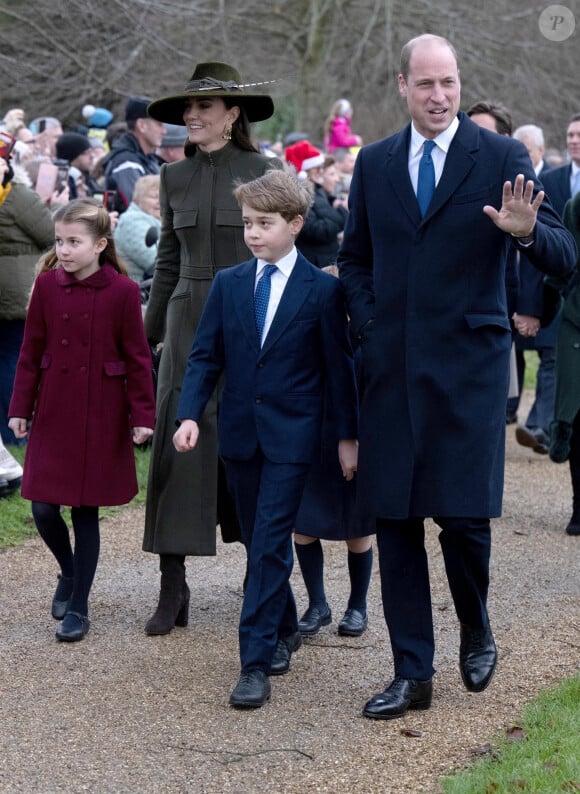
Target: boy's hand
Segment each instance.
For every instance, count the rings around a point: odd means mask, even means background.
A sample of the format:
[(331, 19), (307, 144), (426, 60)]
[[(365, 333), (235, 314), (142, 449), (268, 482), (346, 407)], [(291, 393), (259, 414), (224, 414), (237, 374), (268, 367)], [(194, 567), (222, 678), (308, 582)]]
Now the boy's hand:
[(132, 427), (132, 437), (133, 443), (138, 445), (143, 444), (146, 440), (152, 436), (153, 432), (153, 428), (139, 427)]
[(22, 418), (13, 417), (9, 419), (8, 425), (14, 434), (16, 438), (24, 438), (28, 435), (27, 420), (28, 419)]
[(181, 422), (180, 426), (173, 437), (173, 444), (178, 452), (186, 452), (195, 448), (199, 435), (199, 426), (194, 420), (186, 419)]
[(356, 439), (349, 439), (345, 440), (340, 440), (338, 446), (339, 461), (342, 469), (343, 475), (347, 481), (353, 479), (354, 473), (357, 469), (358, 449), (358, 443)]

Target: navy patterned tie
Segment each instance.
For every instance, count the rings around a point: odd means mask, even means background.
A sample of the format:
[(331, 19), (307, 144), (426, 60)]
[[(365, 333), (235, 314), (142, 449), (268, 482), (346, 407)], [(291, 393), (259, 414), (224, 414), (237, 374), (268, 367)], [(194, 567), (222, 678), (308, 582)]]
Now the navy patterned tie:
[(257, 284), (254, 295), (254, 308), (256, 327), (259, 341), (261, 342), (269, 302), (271, 287), (271, 275), (277, 269), (277, 265), (268, 264), (264, 269), (262, 274)]
[(431, 154), (436, 142), (429, 140), (424, 140), (423, 153), (419, 165), (417, 191), (417, 198), (422, 216), (425, 215), (435, 189), (435, 175), (434, 166)]

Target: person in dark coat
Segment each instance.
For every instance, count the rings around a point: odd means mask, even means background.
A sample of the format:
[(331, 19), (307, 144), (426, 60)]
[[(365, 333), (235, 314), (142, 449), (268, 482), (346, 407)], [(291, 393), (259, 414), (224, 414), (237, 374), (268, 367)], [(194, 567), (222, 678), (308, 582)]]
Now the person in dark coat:
[(215, 273), (247, 259), (249, 251), (244, 242), (241, 212), (232, 192), (236, 183), (253, 179), (271, 169), (282, 169), (282, 162), (259, 154), (250, 140), (249, 122), (268, 118), (274, 111), (270, 96), (246, 91), (238, 71), (225, 63), (198, 63), (191, 80), (178, 95), (159, 99), (148, 106), (151, 117), (168, 124), (186, 124), (186, 159), (161, 166), (160, 184), (161, 230), (154, 277), (145, 317), (146, 335), (153, 346), (163, 342), (157, 389), (157, 421), (151, 453), (143, 550), (160, 555), (161, 587), (157, 608), (145, 626), (147, 635), (168, 634), (175, 625), (186, 626), (190, 596), (185, 573), (185, 557), (216, 554), (216, 524), (220, 524), (224, 541), (240, 540), (234, 508), (217, 455), (218, 394), (213, 395), (204, 414), (202, 440), (190, 456), (176, 455), (172, 443), (177, 407), (189, 352)]
[(426, 709), (431, 704), (434, 649), (434, 637), (427, 558), (424, 545), (424, 519), (431, 516), (438, 525), (448, 581), (460, 624), (460, 671), (467, 690), (479, 693), (487, 687), (496, 668), (497, 654), (487, 610), (491, 538), (490, 517), (500, 515), (503, 485), (506, 401), (508, 388), (511, 331), (506, 302), (505, 263), (512, 240), (525, 249), (531, 261), (549, 273), (568, 273), (575, 260), (575, 243), (544, 196), (534, 188), (534, 174), (527, 151), (521, 143), (476, 126), (460, 109), (460, 85), (456, 54), (450, 42), (438, 36), (422, 35), (407, 43), (402, 52), (398, 89), (407, 102), (412, 122), (395, 135), (364, 147), (358, 155), (349, 198), (349, 214), (338, 262), (353, 333), (361, 341), (364, 390), (360, 419), (357, 495), (376, 515), (383, 605), (394, 657), (395, 679), (384, 691), (370, 699), (363, 710), (366, 717), (385, 719), (403, 716), (409, 709)]
[(580, 535), (580, 332), (580, 192), (567, 202), (564, 208), (563, 219), (565, 225), (574, 236), (579, 253), (575, 272), (568, 287), (563, 308), (557, 343), (556, 366), (556, 389), (554, 419), (550, 428), (550, 458), (556, 463), (569, 462), (573, 494), (573, 507), (572, 516), (566, 528), (567, 535)]
[[(125, 273), (116, 255), (108, 211), (94, 199), (76, 199), (58, 210), (55, 215), (56, 244), (43, 260), (32, 293), (10, 407), (10, 426), (18, 439), (28, 436), (21, 496), (32, 501), (32, 511), (38, 531), (62, 568), (52, 606), (52, 617), (63, 621), (55, 635), (61, 641), (81, 641), (89, 629), (88, 598), (98, 561), (99, 545), (98, 507), (106, 505), (120, 505), (129, 502), (138, 491), (132, 443), (141, 444), (153, 433), (155, 408), (148, 346), (143, 327), (139, 287)], [(60, 505), (70, 505), (75, 539), (74, 554), (70, 542), (68, 529), (60, 513)]]
[(292, 148), (305, 147), (299, 152), (301, 161), (298, 171), (314, 184), (314, 203), (305, 220), (304, 226), (297, 240), (297, 247), (307, 259), (320, 268), (335, 264), (339, 246), (339, 237), (343, 231), (347, 215), (346, 202), (329, 196), (322, 185), (324, 173), (325, 156), (305, 140)]
[[(296, 520), (294, 539), (294, 547), (308, 595), (308, 607), (299, 621), (298, 628), (303, 636), (312, 637), (332, 621), (331, 608), (327, 600), (324, 583), (324, 555), (321, 541), (345, 541), (347, 549), (347, 563), (350, 586), (350, 592), (346, 610), (338, 625), (338, 634), (345, 636), (359, 636), (368, 628), (367, 595), (372, 572), (373, 556), (372, 542), (375, 529), (374, 517), (361, 513), (356, 503), (356, 478), (345, 480), (335, 454), (338, 441), (330, 403), (326, 401), (323, 422), (321, 453), (310, 468)], [(335, 264), (322, 269), (337, 277), (339, 272)], [(359, 399), (363, 384), (359, 377)], [(357, 364), (357, 351), (355, 351), (355, 368)]]

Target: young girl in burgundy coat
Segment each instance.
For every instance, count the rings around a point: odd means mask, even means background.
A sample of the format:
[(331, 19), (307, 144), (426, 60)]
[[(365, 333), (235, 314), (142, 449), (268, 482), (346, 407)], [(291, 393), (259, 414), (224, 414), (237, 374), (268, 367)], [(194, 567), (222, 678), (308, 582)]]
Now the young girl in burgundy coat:
[[(98, 506), (126, 504), (138, 491), (132, 443), (141, 444), (154, 432), (154, 402), (150, 354), (143, 327), (139, 287), (128, 276), (115, 251), (109, 214), (95, 199), (78, 199), (59, 209), (55, 215), (55, 244), (40, 262), (40, 272), (33, 287), (9, 412), (9, 425), (18, 439), (28, 437), (21, 496), (32, 501), (32, 511), (37, 529), (62, 569), (52, 604), (52, 617), (63, 621), (55, 634), (60, 641), (81, 641), (89, 629), (88, 598), (97, 565), (100, 548)], [(75, 541), (73, 553), (68, 529), (60, 511), (60, 505), (70, 505)]]

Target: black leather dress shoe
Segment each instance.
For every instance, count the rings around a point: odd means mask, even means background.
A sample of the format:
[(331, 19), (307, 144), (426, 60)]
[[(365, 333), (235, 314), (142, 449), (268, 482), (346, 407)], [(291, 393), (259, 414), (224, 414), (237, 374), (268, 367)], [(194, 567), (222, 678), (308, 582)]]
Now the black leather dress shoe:
[(540, 428), (530, 428), (523, 426), (517, 426), (515, 433), (516, 441), (522, 446), (530, 448), (535, 452), (539, 454), (548, 454), (549, 450), (550, 442), (549, 436)]
[(67, 612), (73, 587), (73, 577), (65, 577), (59, 573), (57, 587), (53, 599), (51, 607), (51, 615), (56, 620), (62, 621)]
[(61, 641), (70, 642), (74, 642), (82, 640), (88, 632), (90, 627), (90, 622), (87, 616), (84, 616), (76, 612), (70, 611), (66, 614), (59, 628), (56, 632), (56, 637)]
[(292, 653), (298, 650), (302, 644), (302, 636), (300, 632), (296, 632), (293, 634), (279, 639), (272, 659), (270, 670), (270, 675), (282, 675), (288, 672), (290, 668), (290, 661)]
[(491, 628), (474, 628), (462, 623), (460, 627), (460, 669), (463, 682), (467, 690), (471, 692), (481, 692), (487, 688), (494, 674), (497, 662), (497, 651)]
[(574, 536), (580, 535), (580, 518), (574, 514), (571, 519), (565, 530), (567, 534)]
[(348, 636), (359, 636), (366, 630), (368, 623), (367, 615), (355, 609), (349, 608), (346, 611), (342, 619), (338, 625), (338, 631), (339, 635)]
[(408, 710), (425, 710), (430, 707), (432, 696), (432, 679), (424, 680), (407, 679), (397, 676), (387, 689), (371, 698), (366, 704), (363, 710), (363, 716), (375, 719), (392, 719), (404, 716)]
[(308, 608), (298, 623), (298, 629), (303, 636), (312, 636), (318, 633), (322, 626), (330, 625), (332, 618), (331, 609), (326, 603), (323, 607), (315, 606)]
[(230, 697), (229, 704), (237, 708), (258, 708), (264, 705), (270, 697), (271, 692), (271, 688), (269, 680), (266, 674), (262, 670), (255, 669), (248, 671), (242, 671), (239, 680)]

